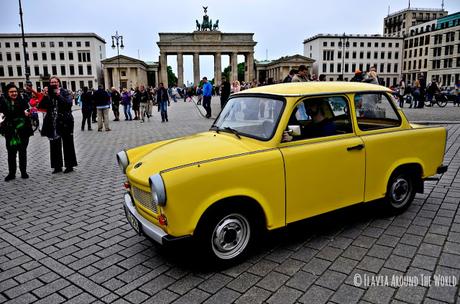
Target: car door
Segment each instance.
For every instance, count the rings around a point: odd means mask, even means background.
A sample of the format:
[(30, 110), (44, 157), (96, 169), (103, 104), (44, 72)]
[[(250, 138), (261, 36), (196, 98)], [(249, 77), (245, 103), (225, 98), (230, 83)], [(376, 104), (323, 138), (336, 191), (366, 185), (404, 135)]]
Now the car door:
[[(326, 102), (329, 118), (336, 124), (336, 133), (325, 136), (321, 136), (313, 138), (301, 138), (279, 144), (283, 156), (285, 165), (286, 197), (286, 224), (363, 201), (364, 192), (365, 156), (365, 149), (362, 140), (354, 133), (349, 111), (349, 100), (344, 96), (323, 97)], [(289, 124), (295, 123), (296, 118), (300, 125), (308, 126), (310, 117), (302, 112), (311, 99), (305, 99), (300, 102), (292, 114)]]

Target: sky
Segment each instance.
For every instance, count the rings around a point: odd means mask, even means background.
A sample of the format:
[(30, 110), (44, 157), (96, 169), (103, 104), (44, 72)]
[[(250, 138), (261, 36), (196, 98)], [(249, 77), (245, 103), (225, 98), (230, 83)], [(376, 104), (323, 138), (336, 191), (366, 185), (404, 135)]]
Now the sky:
[[(111, 37), (117, 31), (124, 39), (125, 48), (121, 50), (121, 54), (147, 61), (158, 61), (159, 51), (156, 43), (159, 39), (158, 32), (194, 32), (196, 20), (202, 21), (203, 6), (208, 6), (208, 16), (214, 21), (219, 19), (219, 27), (222, 32), (233, 33), (254, 33), (254, 39), (257, 43), (255, 50), (255, 60), (273, 60), (286, 55), (303, 54), (303, 40), (318, 34), (383, 34), (383, 18), (388, 15), (388, 9), (392, 13), (408, 7), (409, 0), (250, 0), (170, 0), (166, 1), (148, 0), (22, 0), (25, 33), (50, 33), (93, 32), (105, 39), (107, 57), (116, 56), (116, 50), (111, 49)], [(19, 5), (17, 0), (0, 0), (2, 11), (0, 22), (0, 33), (20, 33)], [(200, 56), (201, 76), (213, 77), (213, 60), (211, 56)], [(420, 8), (441, 8), (442, 0), (411, 0), (411, 7)], [(444, 8), (450, 13), (460, 12), (460, 0), (444, 0)], [(192, 56), (184, 56), (184, 76), (186, 80), (192, 80)], [(168, 64), (176, 71), (175, 56), (168, 56)], [(224, 68), (228, 64), (228, 58), (223, 55), (222, 62)], [(243, 62), (243, 57), (239, 56), (238, 61)]]

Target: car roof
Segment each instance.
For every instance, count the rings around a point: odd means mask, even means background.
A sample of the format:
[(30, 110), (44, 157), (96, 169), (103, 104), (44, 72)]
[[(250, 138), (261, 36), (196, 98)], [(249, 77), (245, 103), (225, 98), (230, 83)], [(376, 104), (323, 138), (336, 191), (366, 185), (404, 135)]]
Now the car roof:
[(383, 86), (373, 84), (357, 82), (323, 82), (314, 81), (310, 82), (304, 82), (286, 83), (262, 86), (245, 90), (234, 95), (250, 93), (254, 93), (258, 94), (261, 93), (284, 96), (301, 96), (305, 95), (328, 94), (346, 93), (365, 92), (383, 92), (381, 91), (390, 92), (392, 91), (390, 89)]

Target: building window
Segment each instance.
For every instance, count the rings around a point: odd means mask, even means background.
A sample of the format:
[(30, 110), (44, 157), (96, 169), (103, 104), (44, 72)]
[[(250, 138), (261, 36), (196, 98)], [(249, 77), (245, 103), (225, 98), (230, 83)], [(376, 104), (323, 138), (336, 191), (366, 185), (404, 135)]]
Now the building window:
[(356, 51), (353, 51), (352, 54), (352, 59), (356, 59)]
[(367, 45), (368, 48), (370, 48), (372, 44), (370, 43), (372, 42), (368, 42)]
[(92, 75), (92, 66), (91, 65), (87, 65), (87, 75)]
[(334, 64), (332, 63), (330, 63), (330, 73), (333, 73), (334, 71)]
[(66, 75), (66, 69), (65, 65), (61, 65), (60, 68), (61, 75), (64, 76)]
[(379, 44), (378, 42), (375, 42), (374, 45), (375, 48), (378, 48)]
[(425, 56), (429, 55), (428, 54), (428, 47), (425, 47)]
[[(4, 71), (4, 67), (2, 66), (0, 66), (0, 77), (4, 77), (5, 76)], [(458, 60), (457, 62), (459, 62)]]
[(391, 63), (387, 63), (387, 73), (390, 73), (391, 71)]
[(353, 47), (357, 47), (357, 42), (353, 42)]
[(388, 52), (387, 57), (388, 55), (388, 59), (392, 59), (392, 52)]
[(378, 52), (374, 52), (374, 59), (378, 59)]
[(349, 53), (347, 50), (345, 53), (345, 59), (349, 59)]
[(5, 46), (6, 48), (10, 48), (10, 42), (5, 42)]
[(82, 65), (78, 65), (78, 74), (80, 75), (84, 75), (83, 70), (83, 66)]
[(346, 74), (347, 73), (349, 72), (349, 64), (347, 63), (345, 63), (344, 69)]
[(49, 75), (48, 66), (44, 65), (46, 66), (43, 66), (43, 74), (46, 75), (44, 76)]
[(59, 55), (60, 60), (65, 60), (65, 53), (64, 52), (60, 52)]
[(55, 43), (56, 42), (52, 41), (50, 42), (49, 43), (50, 47), (53, 48), (55, 47)]
[(52, 75), (57, 75), (57, 67), (53, 65), (52, 68)]
[(17, 66), (16, 69), (17, 67), (17, 76), (20, 76), (18, 77), (22, 76), (22, 70), (21, 66)]
[(14, 77), (13, 72), (13, 67), (12, 66), (8, 66), (8, 76), (10, 77)]
[(390, 48), (394, 47), (392, 46), (392, 42), (389, 42), (389, 48)]
[(15, 59), (18, 61), (22, 60), (21, 59), (20, 53), (18, 52), (16, 52), (15, 55)]
[(70, 75), (75, 75), (75, 69), (73, 65), (70, 65), (69, 68)]
[(46, 52), (42, 52), (42, 60), (45, 61), (47, 60), (47, 53)]
[(46, 42), (41, 42), (40, 44), (42, 48), (45, 48), (46, 46)]
[(380, 73), (383, 73), (384, 71), (384, 63), (381, 63), (380, 66)]
[(367, 53), (367, 59), (371, 59), (371, 53), (369, 50)]
[(90, 41), (85, 41), (85, 47), (90, 47)]
[(32, 42), (32, 47), (35, 48), (37, 47), (37, 42)]
[(342, 52), (340, 51), (338, 51), (338, 54), (337, 58), (340, 59), (342, 58)]
[(340, 73), (341, 73), (342, 68), (341, 63), (338, 63), (337, 66), (337, 72)]
[(327, 41), (323, 41), (323, 47), (327, 47)]
[(0, 53), (0, 61), (3, 61), (3, 53)]
[(55, 52), (51, 52), (50, 55), (50, 57), (52, 61), (56, 60), (56, 56)]
[(81, 41), (77, 41), (76, 44), (77, 47), (81, 47)]
[(352, 65), (352, 72), (356, 71), (356, 65), (354, 62)]
[(360, 59), (363, 59), (364, 57), (364, 53), (362, 50), (360, 53)]
[(68, 54), (68, 59), (70, 60), (74, 60), (73, 54), (74, 53), (70, 51)]
[(11, 53), (7, 52), (9, 53), (6, 53), (6, 60), (8, 61), (12, 61), (12, 58)]
[(33, 59), (34, 61), (38, 61), (38, 53), (34, 52), (33, 55)]
[(88, 82), (88, 88), (91, 89), (93, 88), (93, 82), (94, 81), (90, 80)]
[(414, 57), (417, 57), (417, 49), (414, 49)]
[(359, 70), (361, 71), (365, 71), (363, 69), (363, 65), (361, 62), (359, 65)]
[(398, 73), (398, 63), (395, 63), (394, 66), (394, 73)]
[(427, 60), (425, 57), (424, 62), (424, 68), (427, 68)]
[(323, 73), (327, 73), (327, 64), (323, 63), (322, 67), (322, 71)]
[(364, 42), (360, 42), (360, 47), (364, 47)]
[(84, 81), (79, 81), (80, 89), (83, 89), (84, 85)]
[(64, 43), (61, 41), (59, 41), (58, 44), (59, 47), (63, 47)]
[(68, 41), (67, 44), (68, 47), (72, 47), (73, 45), (72, 46), (72, 41)]
[(331, 42), (331, 47), (334, 47), (335, 46), (335, 42)]
[(39, 76), (40, 74), (39, 66), (34, 66), (34, 70), (35, 76)]
[(14, 46), (15, 48), (19, 48), (19, 42), (14, 42)]

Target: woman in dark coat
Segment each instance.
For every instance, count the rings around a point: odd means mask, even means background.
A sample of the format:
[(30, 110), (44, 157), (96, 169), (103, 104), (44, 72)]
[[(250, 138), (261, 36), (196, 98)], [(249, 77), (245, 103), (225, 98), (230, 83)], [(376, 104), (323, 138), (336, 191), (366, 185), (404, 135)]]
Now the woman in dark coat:
[(64, 163), (66, 168), (64, 174), (73, 171), (73, 166), (77, 166), (76, 156), (73, 137), (74, 121), (72, 114), (72, 100), (66, 90), (60, 87), (60, 80), (56, 77), (50, 78), (50, 86), (48, 91), (48, 95), (43, 98), (39, 105), (39, 109), (45, 109), (46, 111), (41, 132), (42, 136), (48, 137), (50, 141), (50, 148), (51, 168), (54, 168), (53, 173), (62, 172), (63, 160), (62, 149), (64, 153)]
[(22, 178), (28, 178), (27, 170), (27, 147), (29, 142), (29, 138), (33, 133), (31, 122), (28, 116), (30, 115), (28, 111), (29, 107), (28, 102), (21, 97), (18, 92), (18, 88), (13, 84), (6, 85), (6, 91), (5, 98), (0, 98), (0, 113), (3, 113), (5, 118), (2, 124), (1, 132), (5, 137), (6, 147), (8, 154), (8, 166), (9, 172), (5, 179), (7, 181), (14, 179), (16, 172), (16, 155), (19, 154), (19, 165)]

